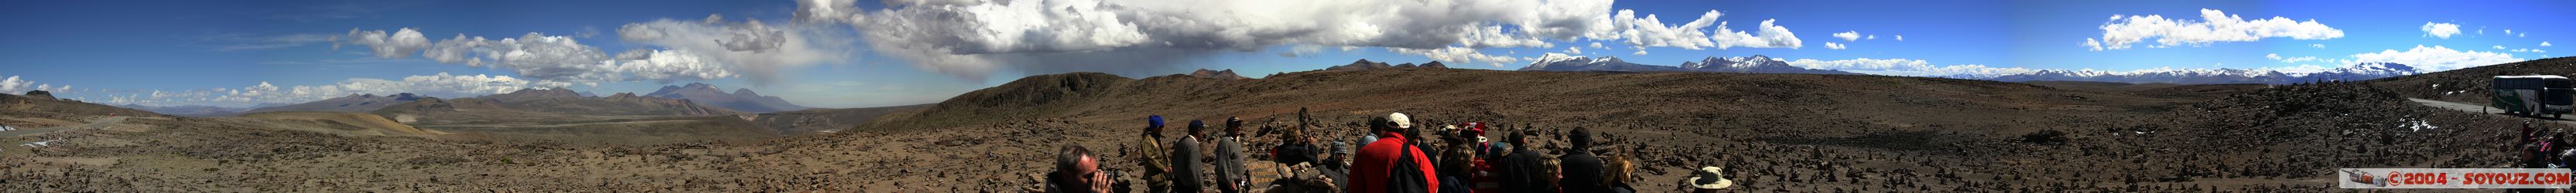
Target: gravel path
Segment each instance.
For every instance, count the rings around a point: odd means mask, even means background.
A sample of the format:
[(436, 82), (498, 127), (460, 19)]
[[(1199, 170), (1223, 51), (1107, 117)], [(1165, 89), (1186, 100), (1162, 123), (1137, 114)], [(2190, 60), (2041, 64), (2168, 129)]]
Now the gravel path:
[(110, 117), (105, 119), (84, 125), (76, 126), (68, 126), (44, 128), (28, 129), (21, 128), (16, 130), (0, 131), (0, 137), (6, 137), (46, 133), (65, 130), (83, 128), (94, 128), (109, 124), (117, 123), (128, 117), (118, 116), (116, 117)]
[[(2411, 101), (2422, 105), (2467, 112), (2478, 112), (2486, 114), (2501, 116), (2517, 116), (2515, 115), (2504, 114), (2505, 110), (2494, 108), (2490, 108), (2484, 105), (2468, 104), (2427, 99), (2411, 98), (2407, 99)], [(2566, 124), (2576, 125), (2576, 120), (2563, 119), (2544, 116), (2526, 117)]]

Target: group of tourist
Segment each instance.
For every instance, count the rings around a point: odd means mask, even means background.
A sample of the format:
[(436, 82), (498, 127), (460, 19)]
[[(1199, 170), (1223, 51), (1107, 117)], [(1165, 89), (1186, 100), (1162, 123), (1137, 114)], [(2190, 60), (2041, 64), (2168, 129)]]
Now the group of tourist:
[[(1504, 140), (1495, 142), (1485, 137), (1496, 127), (1480, 122), (1423, 127), (1403, 112), (1371, 117), (1366, 123), (1367, 131), (1354, 144), (1339, 140), (1326, 141), (1308, 129), (1312, 120), (1300, 108), (1297, 127), (1282, 131), (1275, 145), (1262, 149), (1278, 174), (1266, 184), (1255, 184), (1246, 162), (1245, 135), (1241, 118), (1227, 118), (1223, 132), (1211, 139), (1205, 123), (1191, 120), (1184, 136), (1163, 137), (1164, 120), (1161, 116), (1150, 116), (1131, 156), (1139, 167), (1146, 192), (1343, 192), (1366, 193), (1564, 192), (1635, 192), (1637, 160), (1611, 147), (1596, 153), (1593, 132), (1580, 126), (1554, 136), (1565, 142), (1563, 149), (1541, 148), (1537, 142), (1543, 134), (1532, 128), (1500, 133)], [(1044, 192), (1129, 192), (1126, 182), (1112, 182), (1112, 173), (1102, 171), (1100, 158), (1084, 147), (1075, 145), (1062, 148), (1055, 160), (1056, 171), (1047, 174)], [(1728, 188), (1733, 182), (1723, 178), (1721, 168), (1703, 167), (1681, 181), (1683, 191), (1705, 192)], [(1215, 149), (1202, 151), (1202, 144), (1213, 143)]]

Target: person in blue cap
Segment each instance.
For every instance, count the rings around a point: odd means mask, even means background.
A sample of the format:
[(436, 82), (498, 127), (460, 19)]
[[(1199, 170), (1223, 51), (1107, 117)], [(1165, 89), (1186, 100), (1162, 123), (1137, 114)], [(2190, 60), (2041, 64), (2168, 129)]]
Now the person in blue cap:
[(1148, 192), (1155, 193), (1169, 192), (1173, 184), (1168, 179), (1168, 173), (1171, 169), (1167, 159), (1169, 153), (1161, 143), (1164, 124), (1163, 118), (1158, 115), (1153, 115), (1148, 117), (1149, 126), (1145, 128), (1140, 143), (1139, 157), (1134, 160), (1140, 160), (1139, 164), (1144, 171), (1143, 177), (1147, 182)]

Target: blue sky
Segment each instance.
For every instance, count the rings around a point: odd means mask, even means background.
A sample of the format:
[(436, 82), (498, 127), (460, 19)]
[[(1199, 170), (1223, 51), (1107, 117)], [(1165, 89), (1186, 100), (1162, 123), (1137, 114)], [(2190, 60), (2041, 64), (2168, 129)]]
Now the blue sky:
[[(564, 87), (599, 93), (648, 92), (663, 85), (705, 82), (728, 88), (748, 88), (812, 107), (864, 107), (929, 103), (1027, 75), (1093, 71), (1140, 77), (1184, 73), (1192, 69), (1233, 69), (1250, 76), (1317, 69), (1361, 59), (1401, 63), (1440, 60), (1461, 68), (1516, 69), (1547, 53), (1618, 58), (1637, 63), (1667, 65), (1709, 57), (1767, 55), (1807, 67), (1893, 75), (1978, 77), (2048, 69), (2113, 71), (2228, 68), (2312, 72), (2360, 62), (2397, 62), (2438, 70), (2559, 56), (2542, 42), (2564, 41), (2576, 28), (2564, 24), (2576, 3), (2556, 1), (1613, 1), (1596, 0), (1324, 1), (1023, 0), (765, 1), (158, 1), (152, 2), (0, 1), (0, 23), (18, 29), (1, 32), (0, 65), (0, 91), (54, 90), (61, 96), (111, 104), (247, 106), (263, 103), (293, 103), (360, 93), (414, 92), (443, 97), (470, 97), (524, 88)], [(2127, 46), (2087, 46), (2087, 41), (2123, 36), (2142, 37)], [(2224, 20), (2257, 23), (2210, 28), (2212, 11)], [(1707, 26), (1685, 26), (1712, 11), (1720, 14)], [(1836, 36), (1844, 31), (1862, 36), (1851, 41)]]

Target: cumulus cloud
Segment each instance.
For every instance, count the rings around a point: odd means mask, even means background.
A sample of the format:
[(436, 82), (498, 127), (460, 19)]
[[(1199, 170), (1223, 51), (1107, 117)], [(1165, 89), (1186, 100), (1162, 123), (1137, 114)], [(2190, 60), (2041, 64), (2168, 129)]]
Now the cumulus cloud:
[(1861, 35), (1855, 31), (1845, 31), (1847, 32), (1833, 33), (1832, 36), (1834, 37), (1843, 39), (1847, 41), (1855, 41), (1861, 38)]
[(655, 81), (664, 83), (689, 80), (703, 80), (749, 76), (754, 83), (764, 83), (776, 78), (778, 69), (841, 60), (845, 52), (830, 44), (846, 44), (845, 40), (809, 35), (817, 32), (796, 25), (778, 26), (755, 20), (732, 22), (713, 15), (698, 21), (680, 21), (668, 19), (628, 24), (616, 29), (620, 40), (651, 47), (628, 49), (613, 58), (607, 50), (584, 44), (571, 37), (530, 33), (514, 38), (507, 37), (496, 39), (462, 34), (432, 43), (415, 30), (406, 28), (393, 32), (352, 30), (345, 43), (368, 46), (378, 57), (401, 58), (417, 52), (423, 57), (437, 62), (478, 67), (490, 67), (510, 70), (525, 78), (562, 82), (591, 83), (634, 81)]
[(106, 104), (136, 104), (152, 106), (202, 105), (235, 107), (266, 103), (300, 103), (360, 94), (388, 95), (398, 93), (412, 93), (440, 97), (469, 97), (510, 92), (530, 88), (555, 88), (572, 86), (572, 83), (524, 79), (508, 76), (478, 75), (453, 75), (442, 73), (434, 75), (422, 75), (408, 76), (398, 80), (390, 80), (366, 78), (353, 78), (327, 85), (302, 85), (280, 86), (265, 82), (250, 86), (237, 88), (221, 88), (198, 90), (168, 91), (156, 90), (109, 96)]
[(422, 55), (442, 63), (461, 63), (471, 66), (486, 66), (511, 70), (521, 76), (535, 79), (566, 82), (594, 83), (650, 80), (657, 81), (702, 80), (733, 77), (735, 73), (721, 64), (687, 55), (689, 51), (675, 50), (654, 50), (650, 52), (629, 51), (627, 55), (640, 56), (613, 58), (600, 48), (582, 44), (573, 38), (562, 36), (549, 36), (539, 33), (530, 33), (514, 38), (504, 38), (496, 40), (480, 37), (459, 36), (439, 42)]
[(342, 43), (365, 46), (372, 50), (375, 56), (383, 58), (400, 58), (407, 57), (431, 46), (430, 42), (422, 33), (410, 28), (401, 28), (391, 33), (382, 30), (364, 31), (353, 28), (345, 36), (345, 42), (334, 42), (334, 49), (338, 48)]
[(1392, 52), (1411, 55), (1419, 55), (1427, 57), (1437, 61), (1446, 61), (1458, 63), (1466, 63), (1485, 62), (1497, 67), (1501, 67), (1501, 63), (1514, 63), (1520, 59), (1507, 56), (1495, 55), (1489, 55), (1481, 53), (1475, 49), (1463, 47), (1446, 47), (1437, 49), (1387, 48)]
[(2323, 48), (2326, 46), (2322, 44), (2310, 44), (2309, 47), (2316, 48)]
[(734, 73), (747, 77), (755, 83), (767, 83), (779, 78), (778, 72), (784, 69), (807, 66), (828, 62), (845, 60), (847, 46), (851, 40), (817, 29), (821, 26), (798, 24), (772, 25), (756, 19), (737, 22), (714, 19), (719, 16), (710, 15), (711, 19), (698, 21), (685, 21), (666, 19), (626, 24), (620, 27), (617, 32), (621, 41), (661, 47), (664, 52), (689, 55), (711, 65), (724, 67)]
[(2543, 47), (2550, 47), (2553, 45), (2548, 42), (2545, 41), (2540, 43), (2539, 42), (2538, 46)]
[(5, 78), (0, 80), (0, 93), (17, 94), (21, 94), (25, 91), (36, 88), (34, 87), (30, 87), (36, 84), (30, 80), (25, 80), (18, 76), (8, 76)]
[(1998, 68), (1981, 65), (1969, 64), (1938, 66), (1924, 60), (1906, 59), (1883, 59), (1859, 58), (1857, 59), (1833, 60), (1799, 59), (1787, 61), (1790, 65), (1805, 68), (1839, 70), (1860, 73), (1899, 76), (1938, 77), (1969, 78), (1985, 78), (2013, 74), (2033, 72), (2038, 70), (2023, 68)]
[(2428, 22), (2420, 27), (2421, 30), (2427, 33), (2426, 36), (2437, 37), (2446, 39), (2461, 32), (2458, 25), (2447, 23)]
[(2236, 15), (2229, 15), (2220, 10), (2202, 9), (2199, 21), (2184, 19), (2168, 19), (2158, 15), (2129, 16), (2113, 15), (2110, 21), (2100, 27), (2103, 31), (2103, 38), (2089, 38), (2082, 44), (2095, 51), (2125, 49), (2138, 42), (2153, 38), (2157, 44), (2149, 47), (2165, 47), (2185, 45), (2200, 46), (2218, 42), (2247, 42), (2267, 38), (2289, 38), (2303, 40), (2315, 40), (2339, 38), (2343, 36), (2342, 31), (2311, 20), (2299, 21), (2277, 16), (2269, 19), (2246, 20)]
[(2266, 54), (2265, 58), (2285, 63), (2295, 63), (2311, 61), (2321, 61), (2320, 59), (2312, 56), (2288, 57), (2283, 57), (2276, 53), (2272, 54)]
[(2495, 49), (2506, 49), (2506, 47), (2500, 45), (2496, 45), (2491, 48)]
[(1894, 36), (1895, 40), (1900, 41), (1904, 41), (1904, 36), (1900, 35), (1896, 35)]
[(2419, 45), (2411, 49), (2402, 51), (2398, 50), (2384, 50), (2380, 52), (2355, 54), (2351, 56), (2353, 62), (2387, 62), (2405, 64), (2434, 71), (2457, 69), (2503, 63), (2523, 61), (2525, 59), (2517, 58), (2508, 53), (2455, 50), (2440, 46), (2428, 47)]
[(1825, 42), (1824, 45), (1825, 48), (1830, 49), (1838, 50), (1847, 48), (1842, 44), (1841, 44), (1830, 42)]
[(1575, 54), (1577, 55), (1582, 54), (1582, 50), (1578, 47), (1568, 47), (1566, 51), (1569, 54)]
[(1758, 33), (1749, 33), (1729, 30), (1723, 23), (1716, 30), (1716, 34), (1712, 38), (1716, 40), (1719, 48), (1724, 49), (1732, 47), (1771, 48), (1797, 48), (1802, 47), (1802, 41), (1796, 38), (1792, 32), (1785, 27), (1774, 25), (1775, 21), (1766, 19), (1757, 26)]
[[(856, 29), (867, 47), (880, 54), (904, 60), (920, 68), (973, 79), (1004, 69), (1032, 72), (1060, 69), (1110, 71), (1178, 65), (1172, 62), (1220, 51), (1247, 52), (1286, 45), (1334, 46), (1347, 48), (1368, 47), (1406, 50), (1418, 54), (1461, 56), (1461, 50), (1495, 48), (1554, 47), (1557, 42), (1588, 40), (1625, 43), (1645, 47), (1674, 47), (1688, 49), (1746, 47), (1796, 47), (1795, 37), (1778, 25), (1765, 25), (1755, 33), (1726, 30), (1713, 11), (1682, 25), (1667, 25), (1654, 16), (1636, 17), (1632, 10), (1615, 13), (1610, 0), (1389, 1), (1128, 0), (886, 1), (887, 8), (871, 10), (856, 7), (855, 0), (800, 0), (795, 16), (800, 23), (842, 24)], [(1084, 61), (1080, 64), (1060, 57), (1133, 60)], [(1754, 38), (1723, 39), (1738, 35)], [(1713, 34), (1707, 27), (1719, 27)]]

